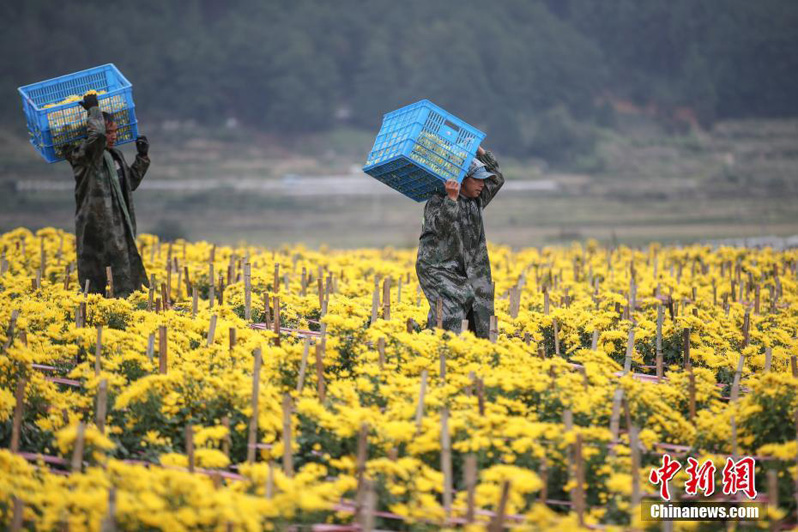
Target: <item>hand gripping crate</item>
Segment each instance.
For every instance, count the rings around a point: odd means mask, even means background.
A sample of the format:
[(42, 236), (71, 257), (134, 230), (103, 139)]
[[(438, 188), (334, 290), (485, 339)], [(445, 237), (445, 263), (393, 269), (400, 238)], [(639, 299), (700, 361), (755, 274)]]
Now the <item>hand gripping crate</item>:
[(97, 91), (99, 107), (103, 111), (113, 114), (117, 127), (117, 145), (134, 141), (138, 134), (131, 84), (112, 63), (18, 88), (21, 96), (31, 143), (47, 162), (53, 163), (64, 159), (66, 149), (87, 136), (86, 125), (87, 113), (79, 103), (85, 93), (91, 90)]
[(437, 192), (443, 192), (445, 180), (454, 179), (461, 182), (485, 134), (425, 99), (384, 115), (382, 125), (362, 171), (416, 201), (423, 202)]

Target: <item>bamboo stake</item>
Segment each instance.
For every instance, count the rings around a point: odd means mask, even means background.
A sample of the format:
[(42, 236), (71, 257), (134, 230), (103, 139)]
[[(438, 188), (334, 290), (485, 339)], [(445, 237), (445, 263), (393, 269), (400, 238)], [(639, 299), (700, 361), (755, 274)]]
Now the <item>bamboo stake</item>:
[(275, 340), (275, 345), (279, 346), (280, 344), (281, 313), (280, 303), (280, 299), (278, 296), (274, 296), (273, 301), (274, 309), (273, 330), (276, 336), (274, 342)]
[(577, 513), (580, 526), (584, 526), (585, 499), (584, 484), (585, 480), (584, 461), (582, 451), (583, 444), (581, 433), (577, 433), (574, 448), (575, 466), (576, 480), (577, 484), (575, 490), (575, 498), (574, 505)]
[(233, 351), (237, 343), (237, 329), (234, 327), (229, 327), (229, 333), (228, 331), (229, 341), (229, 351)]
[(275, 465), (273, 460), (268, 461), (268, 469), (266, 485), (266, 499), (273, 499), (274, 489), (274, 473)]
[(591, 347), (591, 351), (596, 351), (598, 347), (599, 331), (595, 328), (592, 334)]
[(385, 360), (385, 349), (386, 341), (384, 337), (380, 337), (378, 340), (378, 346), (379, 364), (380, 370), (384, 370)]
[(206, 339), (206, 347), (210, 347), (213, 345), (215, 337), (215, 331), (217, 323), (217, 315), (213, 314), (210, 319), (209, 327)]
[(255, 463), (259, 409), (259, 392), (260, 374), (262, 362), (262, 355), (261, 348), (259, 347), (254, 350), (254, 362), (252, 382), (252, 388), (251, 405), (252, 413), (249, 425), (247, 453), (247, 462), (251, 464)]
[(485, 416), (485, 409), (484, 386), (484, 381), (479, 376), (476, 380), (477, 387), (478, 411), (480, 416)]
[(292, 411), (292, 401), (289, 393), (283, 395), (282, 407), (283, 413), (283, 467), (284, 473), (288, 478), (293, 477), (294, 472), (293, 465), (293, 458), (291, 442), (292, 442), (292, 425), (291, 421)]
[(211, 258), (211, 262), (209, 262), (209, 290), (208, 295), (209, 305), (209, 309), (212, 309), (214, 305), (215, 295), (215, 286), (214, 265)]
[(439, 330), (443, 328), (443, 310), (442, 301), (439, 296), (436, 302), (436, 326)]
[(268, 292), (264, 292), (264, 322), (267, 328), (271, 327), (271, 323), (270, 298)]
[(402, 279), (401, 274), (398, 279), (397, 292), (397, 304), (401, 304), (402, 286)]
[(275, 262), (274, 267), (273, 288), (273, 292), (276, 296), (280, 291), (280, 275), (279, 277), (280, 264)]
[(322, 342), (320, 340), (316, 345), (316, 365), (317, 387), (317, 393), (320, 402), (324, 402), (326, 398), (326, 386), (324, 374), (323, 356), (323, 352), (324, 347)]
[(304, 384), (310, 346), (311, 338), (304, 338), (304, 346), (297, 383), (296, 390), (298, 395), (302, 395), (301, 394)]
[(106, 268), (106, 276), (107, 280), (108, 292), (107, 297), (112, 298), (114, 297), (114, 288), (112, 268), (108, 265)]
[(447, 522), (451, 517), (452, 497), (452, 468), (451, 443), (448, 426), (449, 406), (444, 406), (441, 413), (441, 468), (444, 476), (443, 497), (443, 503)]
[(101, 434), (104, 434), (107, 410), (107, 398), (108, 384), (107, 379), (102, 379), (99, 384), (97, 402), (96, 423), (97, 427)]
[(16, 309), (12, 310), (7, 331), (7, 338), (5, 343), (3, 346), (3, 350), (4, 352), (13, 345), (15, 334), (15, 330), (16, 324), (20, 311)]
[(560, 355), (559, 334), (558, 327), (558, 323), (556, 319), (553, 319), (552, 322), (553, 330), (553, 334), (555, 350), (555, 355), (558, 356)]
[(504, 521), (506, 510), (506, 506), (509, 493), (510, 484), (510, 480), (504, 480), (501, 489), (501, 494), (496, 513), (492, 520), (489, 528), (490, 532), (502, 532), (504, 529)]
[(102, 340), (102, 326), (98, 324), (97, 329), (97, 335), (95, 353), (95, 362), (94, 366), (95, 372), (95, 376), (99, 376), (101, 371), (101, 362)]
[(748, 347), (750, 340), (750, 309), (747, 308), (744, 315), (743, 332), (743, 347)]
[(690, 328), (684, 328), (683, 331), (683, 365), (684, 369), (688, 369), (691, 365), (690, 352)]
[[(779, 498), (778, 491), (778, 473), (776, 469), (769, 469), (767, 472), (767, 483), (768, 505), (771, 508), (776, 512), (778, 509)], [(774, 531), (779, 529), (779, 520), (772, 518), (771, 519), (770, 531)]]
[(467, 502), (466, 523), (470, 524), (474, 522), (475, 508), (475, 492), (477, 480), (477, 463), (476, 454), (470, 453), (465, 456), (465, 466), (464, 468), (465, 484), (467, 492)]
[(391, 316), (390, 312), (391, 312), (390, 296), (391, 278), (387, 277), (383, 283), (383, 320), (389, 321)]
[(368, 479), (365, 483), (364, 510), (361, 515), (360, 529), (364, 532), (373, 532), (375, 524), (375, 513), (377, 501), (377, 498), (374, 487), (374, 482)]
[(368, 452), (368, 424), (362, 423), (360, 427), (357, 443), (356, 466), (356, 474), (357, 484), (355, 506), (356, 515), (359, 517), (363, 510), (363, 506), (365, 495), (365, 487), (364, 483), (365, 479), (366, 464)]
[(251, 265), (248, 261), (244, 266), (244, 273), (245, 295), (245, 320), (250, 322), (251, 318)]
[(24, 511), (24, 502), (20, 499), (17, 496), (12, 497), (13, 505), (13, 510), (11, 528), (11, 532), (18, 532), (22, 530)]
[(196, 285), (193, 285), (191, 289), (192, 295), (192, 318), (196, 318), (196, 316), (198, 312), (198, 291)]
[(73, 473), (80, 472), (82, 467), (85, 439), (85, 424), (81, 421), (78, 425), (77, 434), (71, 462), (71, 470)]
[(498, 338), (498, 321), (497, 316), (493, 315), (490, 318), (490, 329), (489, 333), (491, 343), (496, 343)]
[(629, 431), (631, 458), (632, 494), (632, 509), (636, 508), (640, 503), (642, 498), (641, 494), (640, 477), (639, 472), (641, 464), (641, 458), (640, 453), (638, 428), (634, 425), (629, 425)]
[(469, 321), (467, 320), (461, 320), (461, 334), (469, 330)]
[(627, 346), (625, 358), (624, 363), (624, 368), (623, 373), (624, 375), (628, 374), (631, 370), (632, 359), (634, 351), (634, 343), (635, 331), (632, 325), (629, 330)]
[(620, 415), (621, 403), (624, 394), (622, 388), (618, 387), (615, 391), (612, 407), (612, 411), (610, 423), (610, 429), (613, 443), (618, 441), (620, 426)]
[(657, 304), (656, 345), (656, 373), (658, 381), (662, 380), (664, 375), (663, 370), (663, 356), (662, 335), (663, 315), (664, 313), (662, 304)]
[(167, 337), (167, 330), (166, 326), (162, 325), (159, 328), (159, 373), (164, 375), (167, 374), (167, 358), (168, 354), (167, 352), (168, 348)]
[(415, 420), (416, 430), (416, 434), (420, 435), (421, 432), (422, 420), (424, 412), (424, 403), (427, 385), (427, 379), (428, 375), (427, 370), (423, 370), (421, 374), (421, 380), (418, 404), (417, 405)]
[(766, 348), (765, 357), (765, 362), (764, 371), (767, 373), (771, 371), (772, 359), (772, 350), (771, 346)]
[(18, 452), (21, 439), (21, 425), (24, 412), (25, 388), (27, 383), (26, 379), (22, 378), (17, 383), (15, 394), (15, 407), (13, 417), (12, 434), (10, 446), (10, 451), (14, 453)]
[(738, 364), (734, 377), (734, 379), (731, 391), (731, 396), (730, 398), (732, 402), (736, 402), (739, 397), (739, 392), (741, 377), (744, 365), (744, 356), (741, 352)]
[(688, 374), (689, 379), (688, 383), (689, 387), (689, 420), (692, 424), (694, 421), (696, 413), (696, 388), (695, 377), (694, 372), (692, 366), (688, 368), (689, 373)]

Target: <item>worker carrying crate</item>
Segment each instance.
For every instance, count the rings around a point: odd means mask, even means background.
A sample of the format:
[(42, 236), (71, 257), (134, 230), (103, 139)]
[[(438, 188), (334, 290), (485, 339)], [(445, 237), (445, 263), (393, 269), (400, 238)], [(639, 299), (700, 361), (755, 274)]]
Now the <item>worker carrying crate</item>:
[[(129, 83), (112, 64), (20, 88), (32, 143), (49, 162), (65, 159), (71, 164), (75, 181), (75, 228), (79, 285), (90, 292), (126, 297), (143, 286), (149, 286), (145, 269), (136, 244), (136, 221), (132, 192), (138, 188), (150, 165), (149, 143), (146, 137), (138, 135)], [(128, 165), (121, 151), (115, 147), (122, 142), (136, 141), (137, 154), (133, 165)]]
[(386, 115), (364, 170), (368, 174), (417, 201), (426, 201), (415, 270), (429, 305), (427, 328), (437, 325), (439, 304), (441, 308), (441, 324), (444, 329), (460, 332), (464, 320), (468, 321), (468, 328), (479, 338), (489, 338), (491, 317), (494, 313), (494, 291), (482, 215), (483, 211), (504, 184), (504, 177), (493, 154), (479, 146), (486, 135), (425, 99)]

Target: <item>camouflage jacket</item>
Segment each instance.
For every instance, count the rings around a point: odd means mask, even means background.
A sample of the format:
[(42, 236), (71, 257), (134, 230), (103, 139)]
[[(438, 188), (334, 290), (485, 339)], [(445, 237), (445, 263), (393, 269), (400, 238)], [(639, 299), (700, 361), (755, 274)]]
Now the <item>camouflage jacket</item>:
[(492, 153), (487, 151), (479, 158), (494, 175), (485, 180), (485, 185), (478, 198), (458, 197), (458, 201), (453, 201), (445, 194), (433, 196), (426, 202), (416, 264), (416, 270), (422, 289), (430, 304), (428, 327), (435, 326), (437, 299), (442, 299), (444, 329), (460, 331), (462, 320), (467, 318), (469, 311), (473, 311), (472, 326), (477, 337), (488, 338), (490, 317), (493, 313), (493, 292), (491, 272), (482, 217), (482, 211), (490, 202), (504, 184), (504, 178)]
[[(132, 193), (140, 184), (150, 164), (149, 157), (138, 155), (132, 166), (128, 165), (119, 149), (106, 147), (105, 124), (101, 111), (97, 106), (89, 110), (87, 125), (88, 136), (67, 153), (66, 159), (71, 164), (75, 180), (75, 198), (76, 204), (75, 225), (79, 281), (81, 288), (85, 287), (86, 280), (90, 280), (90, 292), (105, 293), (107, 265), (112, 268), (114, 295), (125, 297), (143, 285), (148, 286), (147, 275), (136, 245), (136, 224)], [(106, 149), (122, 169), (122, 178), (110, 172), (103, 155)], [(120, 183), (117, 188), (112, 180)]]

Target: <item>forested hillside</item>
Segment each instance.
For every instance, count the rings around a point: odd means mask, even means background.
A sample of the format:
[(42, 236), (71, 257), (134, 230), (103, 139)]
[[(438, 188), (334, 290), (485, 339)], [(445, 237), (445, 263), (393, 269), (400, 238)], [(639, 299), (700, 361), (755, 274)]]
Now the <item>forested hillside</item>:
[(593, 143), (592, 124), (612, 127), (614, 103), (655, 106), (660, 117), (671, 117), (679, 108), (705, 126), (720, 118), (798, 116), (798, 3), (781, 0), (750, 0), (643, 2), (632, 0), (504, 0), (492, 2), (469, 0), (341, 1), (289, 0), (198, 0), (174, 2), (147, 0), (121, 3), (93, 0), (70, 4), (43, 0), (4, 3), (0, 8), (2, 54), (0, 68), (2, 121), (24, 135), (17, 86), (112, 61), (133, 81), (140, 119), (191, 119), (212, 125), (232, 118), (266, 132), (291, 134), (328, 129), (342, 121), (374, 131), (383, 112), (426, 97), (486, 130), (493, 141), (514, 155), (540, 155), (555, 161)]

